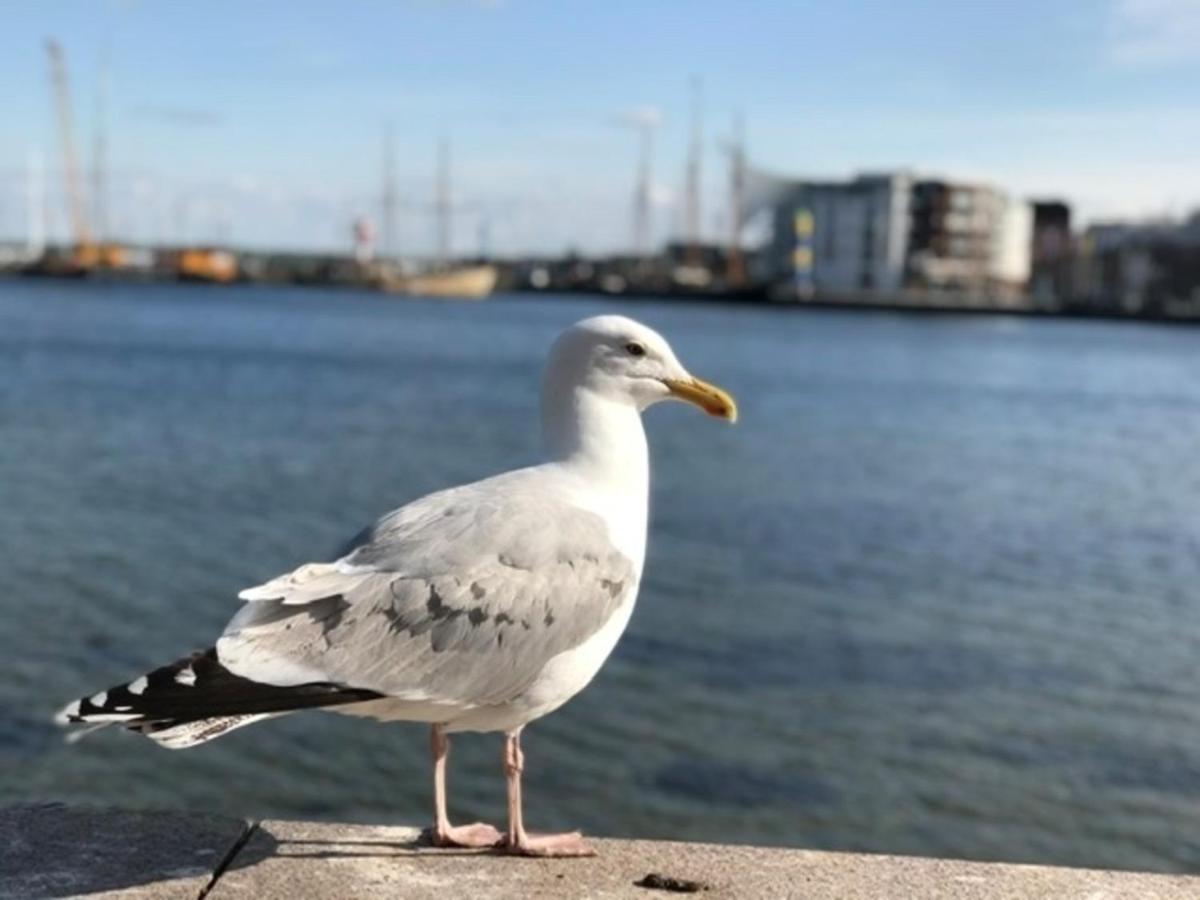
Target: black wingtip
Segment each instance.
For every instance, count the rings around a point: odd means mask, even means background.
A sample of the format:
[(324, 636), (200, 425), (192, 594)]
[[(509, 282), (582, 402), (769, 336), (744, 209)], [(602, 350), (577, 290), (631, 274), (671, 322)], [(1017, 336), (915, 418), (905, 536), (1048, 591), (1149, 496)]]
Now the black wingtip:
[(290, 712), (302, 709), (360, 702), (381, 697), (380, 693), (324, 682), (287, 686), (265, 684), (234, 674), (220, 662), (215, 647), (194, 653), (131, 681), (74, 701), (56, 713), (55, 720), (59, 725), (88, 724), (120, 724), (132, 730), (147, 734), (195, 722), (226, 717), (248, 717)]

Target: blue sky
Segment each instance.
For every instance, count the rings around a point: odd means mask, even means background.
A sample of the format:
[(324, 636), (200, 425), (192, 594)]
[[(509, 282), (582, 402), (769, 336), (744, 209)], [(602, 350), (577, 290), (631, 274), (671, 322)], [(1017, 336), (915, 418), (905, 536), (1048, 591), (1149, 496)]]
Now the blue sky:
[(85, 161), (91, 156), (100, 55), (110, 54), (109, 139), (112, 221), (126, 239), (210, 240), (223, 235), (242, 245), (346, 249), (355, 215), (378, 215), (382, 123), (394, 121), (403, 248), (418, 254), (431, 250), (434, 149), (443, 135), (453, 146), (456, 250), (473, 251), (485, 216), (492, 249), (504, 252), (617, 249), (630, 244), (636, 148), (633, 132), (617, 124), (623, 112), (653, 107), (663, 115), (655, 150), (655, 237), (662, 240), (680, 229), (690, 75), (704, 80), (704, 224), (713, 235), (722, 227), (728, 174), (721, 145), (736, 110), (743, 110), (752, 163), (778, 173), (827, 177), (894, 168), (995, 183), (1021, 196), (1065, 196), (1084, 219), (1178, 215), (1200, 204), (1200, 0), (1048, 0), (877, 2), (580, 2), (544, 0), (374, 0), (188, 3), (147, 0), (0, 0), (0, 238), (20, 238), (26, 229), (25, 170), (32, 149), (48, 167), (52, 232), (63, 233), (59, 145), (50, 97), (43, 40), (54, 35), (66, 49), (78, 137)]

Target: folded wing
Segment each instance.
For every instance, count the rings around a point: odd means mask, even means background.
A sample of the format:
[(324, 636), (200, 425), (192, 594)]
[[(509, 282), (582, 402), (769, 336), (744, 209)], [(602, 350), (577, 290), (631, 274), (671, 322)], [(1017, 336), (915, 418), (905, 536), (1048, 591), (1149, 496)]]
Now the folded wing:
[(346, 555), (333, 564), (310, 564), (240, 595), (249, 602), (230, 623), (216, 647), (223, 665), (240, 676), (271, 684), (333, 683), (407, 700), (471, 708), (508, 702), (521, 694), (551, 658), (580, 644), (602, 627), (636, 587), (633, 565), (613, 547), (602, 519), (546, 490), (535, 490), (518, 478), (489, 480), (427, 497), (388, 516), (360, 536)]

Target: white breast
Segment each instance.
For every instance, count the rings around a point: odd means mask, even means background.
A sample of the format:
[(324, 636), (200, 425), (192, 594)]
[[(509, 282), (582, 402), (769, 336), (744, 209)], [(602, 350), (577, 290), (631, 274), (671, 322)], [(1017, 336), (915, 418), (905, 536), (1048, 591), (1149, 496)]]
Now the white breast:
[(628, 625), (636, 602), (637, 587), (636, 583), (623, 599), (621, 604), (602, 628), (578, 646), (555, 656), (547, 664), (528, 692), (525, 699), (533, 707), (550, 706), (545, 711), (555, 708), (580, 691), (593, 679), (609, 656)]

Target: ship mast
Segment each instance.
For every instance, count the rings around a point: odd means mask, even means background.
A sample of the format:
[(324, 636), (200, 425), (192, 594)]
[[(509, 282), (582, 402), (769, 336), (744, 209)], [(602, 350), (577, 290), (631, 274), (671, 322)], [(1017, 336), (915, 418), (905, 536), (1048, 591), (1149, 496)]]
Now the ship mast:
[(745, 155), (744, 116), (739, 112), (735, 118), (733, 144), (730, 156), (731, 162), (730, 185), (730, 233), (727, 264), (727, 282), (730, 287), (741, 287), (745, 280), (745, 265), (741, 247), (741, 232), (744, 203), (746, 168)]
[(698, 266), (701, 261), (700, 245), (701, 237), (701, 179), (703, 130), (702, 121), (702, 86), (699, 77), (694, 77), (691, 82), (692, 100), (692, 130), (686, 174), (686, 222), (689, 265)]
[(392, 123), (385, 123), (383, 147), (382, 176), (380, 257), (385, 260), (395, 260), (397, 252), (396, 216), (397, 198), (395, 179), (395, 166), (393, 132)]
[(652, 167), (654, 130), (660, 125), (660, 114), (655, 108), (645, 108), (628, 112), (620, 117), (618, 124), (634, 129), (638, 136), (637, 172), (634, 187), (632, 224), (633, 228), (633, 252), (636, 257), (644, 258), (650, 255), (652, 238), (651, 225), (653, 179)]
[(451, 205), (450, 166), (450, 143), (444, 136), (438, 143), (435, 204), (437, 260), (438, 265), (443, 268), (448, 265), (451, 251)]

